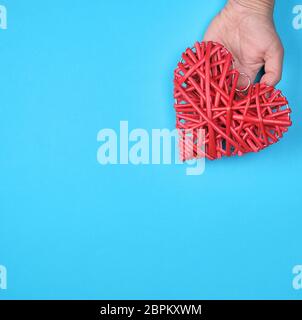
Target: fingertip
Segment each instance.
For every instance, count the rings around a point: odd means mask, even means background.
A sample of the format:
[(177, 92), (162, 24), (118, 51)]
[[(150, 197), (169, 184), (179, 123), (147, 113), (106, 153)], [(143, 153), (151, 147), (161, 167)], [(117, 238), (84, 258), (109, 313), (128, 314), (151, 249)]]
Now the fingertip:
[(267, 85), (268, 86), (275, 86), (280, 80), (280, 78), (276, 75), (272, 73), (266, 73), (261, 79), (260, 83), (263, 84)]
[(275, 86), (281, 80), (282, 74), (283, 58), (283, 54), (282, 45), (280, 48), (274, 55), (270, 56), (265, 60), (265, 64), (264, 69), (265, 69), (265, 73), (261, 80), (261, 83), (264, 83), (270, 86)]

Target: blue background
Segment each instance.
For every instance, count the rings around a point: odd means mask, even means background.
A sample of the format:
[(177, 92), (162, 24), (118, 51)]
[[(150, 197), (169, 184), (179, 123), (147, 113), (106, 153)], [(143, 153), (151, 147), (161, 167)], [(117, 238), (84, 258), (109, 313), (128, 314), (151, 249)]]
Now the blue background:
[(293, 126), (279, 143), (257, 154), (206, 163), (205, 173), (200, 176), (185, 176), (185, 166), (150, 165), (140, 166), (129, 165), (101, 166), (95, 158), (100, 144), (96, 138), (99, 129), (110, 127), (118, 130), (120, 120), (129, 120), (129, 128), (174, 128), (175, 116), (173, 105), (173, 70), (184, 49), (201, 39), (207, 25), (223, 5), (225, 1), (177, 0), (86, 1), (70, 0), (33, 1), (0, 0), (8, 9), (8, 30), (0, 30), (0, 243), (0, 263), (8, 268), (8, 289), (0, 292), (0, 299), (53, 299), (150, 299), (249, 299), (302, 298), (302, 291), (295, 291), (292, 286), (292, 266), (302, 264), (301, 201), (302, 158), (301, 137), (301, 72), (302, 32), (292, 27), (294, 1), (276, 1), (276, 23), (285, 47), (284, 75), (279, 87), (289, 99), (293, 112)]

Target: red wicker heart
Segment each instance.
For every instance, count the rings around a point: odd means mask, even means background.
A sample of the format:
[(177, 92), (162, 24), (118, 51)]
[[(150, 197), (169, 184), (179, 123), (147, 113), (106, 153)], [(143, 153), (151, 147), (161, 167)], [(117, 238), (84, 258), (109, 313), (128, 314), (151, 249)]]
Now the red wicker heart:
[[(180, 156), (183, 161), (204, 156), (212, 160), (223, 156), (242, 155), (249, 152), (256, 152), (278, 141), (288, 129), (291, 124), (289, 107), (286, 98), (282, 95), (281, 91), (263, 84), (250, 85), (246, 91), (238, 90), (238, 81), (240, 74), (234, 67), (233, 57), (221, 44), (210, 42), (195, 43), (195, 48), (185, 50), (175, 72), (174, 85), (175, 108), (177, 117), (176, 126), (179, 132), (180, 142)], [(196, 140), (198, 129), (203, 129), (205, 147), (202, 152)], [(186, 132), (193, 133), (193, 139), (186, 139)], [(187, 141), (191, 141), (190, 146)]]

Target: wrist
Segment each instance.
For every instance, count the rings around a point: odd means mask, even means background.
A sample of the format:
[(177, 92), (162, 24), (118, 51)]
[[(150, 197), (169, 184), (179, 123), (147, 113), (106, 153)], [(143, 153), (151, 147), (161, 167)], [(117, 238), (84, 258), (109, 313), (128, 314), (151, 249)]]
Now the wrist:
[(227, 6), (228, 6), (233, 10), (244, 13), (245, 12), (260, 14), (267, 16), (271, 16), (273, 15), (274, 5), (275, 1), (273, 0), (229, 0)]

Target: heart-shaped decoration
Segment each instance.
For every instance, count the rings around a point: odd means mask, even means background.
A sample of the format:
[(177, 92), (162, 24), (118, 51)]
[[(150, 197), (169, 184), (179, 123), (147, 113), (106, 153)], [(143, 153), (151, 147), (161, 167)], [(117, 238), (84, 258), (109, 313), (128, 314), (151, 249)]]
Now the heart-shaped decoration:
[[(176, 125), (179, 133), (180, 151), (180, 157), (184, 161), (194, 158), (205, 157), (212, 160), (225, 156), (240, 155), (250, 152), (257, 152), (279, 140), (291, 125), (290, 114), (291, 110), (286, 99), (279, 90), (264, 84), (258, 84), (248, 85), (244, 90), (238, 89), (238, 81), (241, 73), (234, 68), (234, 62), (231, 53), (220, 44), (212, 42), (195, 43), (195, 48), (187, 49), (183, 55), (175, 71), (174, 86), (175, 107), (177, 120)], [(200, 148), (197, 137), (201, 129), (204, 133), (203, 140), (204, 149)], [(191, 138), (187, 139), (189, 134)]]

